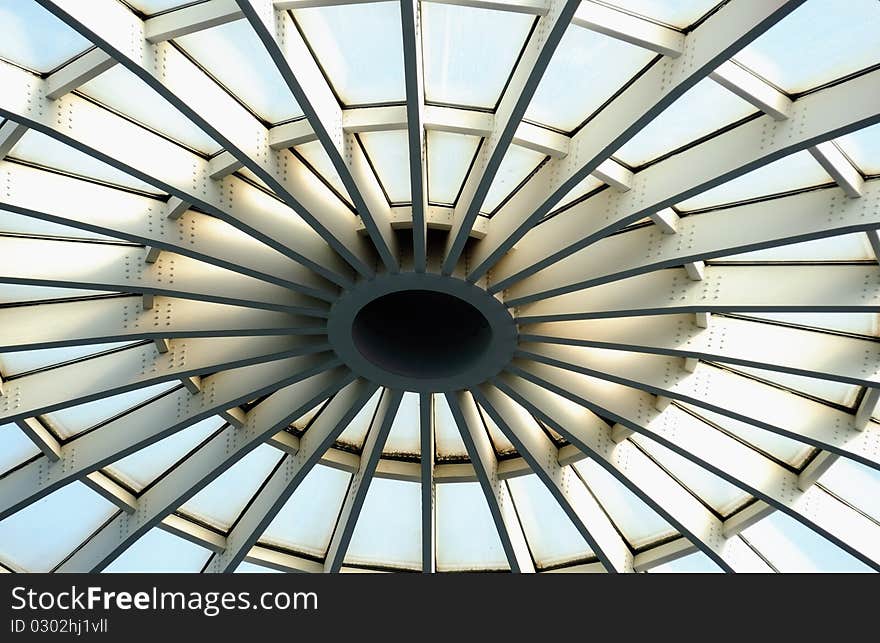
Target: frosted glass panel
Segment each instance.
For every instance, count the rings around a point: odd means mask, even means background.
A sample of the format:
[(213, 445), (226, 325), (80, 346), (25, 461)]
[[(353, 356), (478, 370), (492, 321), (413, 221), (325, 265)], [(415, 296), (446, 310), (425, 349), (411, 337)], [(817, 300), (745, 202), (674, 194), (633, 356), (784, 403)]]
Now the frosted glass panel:
[(501, 162), (498, 171), (481, 208), (481, 212), (490, 213), (530, 175), (546, 157), (541, 153), (516, 145), (511, 145)]
[(432, 203), (453, 204), (456, 199), (481, 140), (479, 137), (431, 130), (427, 132), (427, 146), (428, 198)]
[(391, 427), (389, 435), (382, 453), (401, 455), (407, 454), (416, 455), (420, 453), (420, 397), (418, 393), (405, 392)]
[(618, 7), (667, 24), (679, 28), (683, 28), (692, 24), (716, 6), (721, 0), (608, 0), (608, 3)]
[(13, 423), (0, 425), (0, 475), (12, 468), (41, 453), (31, 440)]
[(411, 201), (411, 194), (407, 132), (401, 131), (390, 131), (361, 133), (359, 137), (378, 177), (391, 203), (402, 203)]
[(213, 552), (200, 546), (155, 527), (142, 536), (105, 569), (104, 573), (199, 573)]
[(37, 72), (49, 72), (92, 47), (91, 43), (39, 5), (35, 0), (0, 0), (0, 57)]
[(0, 372), (8, 376), (17, 375), (50, 366), (78, 360), (124, 346), (130, 342), (92, 344), (25, 351), (17, 351), (0, 354)]
[(437, 571), (457, 571), (510, 569), (487, 504), (479, 483), (440, 483), (436, 488), (437, 536)]
[(421, 484), (379, 478), (375, 478), (371, 483), (345, 558), (345, 564), (366, 564), (396, 566), (412, 569), (421, 569)]

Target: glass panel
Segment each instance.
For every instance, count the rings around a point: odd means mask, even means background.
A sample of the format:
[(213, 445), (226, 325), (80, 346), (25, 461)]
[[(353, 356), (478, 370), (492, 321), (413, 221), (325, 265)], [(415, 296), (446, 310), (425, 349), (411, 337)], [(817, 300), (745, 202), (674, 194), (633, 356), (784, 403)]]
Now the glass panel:
[(681, 404), (694, 414), (708, 421), (741, 438), (746, 442), (784, 462), (798, 468), (812, 452), (813, 447), (775, 433), (758, 428), (744, 422), (692, 405)]
[(707, 555), (699, 551), (677, 559), (660, 565), (649, 570), (650, 573), (724, 573)]
[(267, 528), (259, 541), (277, 546), (291, 549), (314, 556), (323, 557), (327, 549), (351, 478), (351, 474), (322, 465), (316, 465), (305, 478)]
[(48, 572), (88, 538), (97, 528), (118, 511), (117, 507), (79, 482), (73, 482), (24, 508), (0, 522), (0, 561), (23, 569), (29, 572)]
[(359, 412), (337, 440), (337, 442), (346, 445), (359, 449), (363, 443), (369, 428), (378, 403), (382, 393), (382, 389), (379, 389), (370, 400)]
[(517, 514), (526, 537), (530, 551), (539, 569), (567, 563), (590, 556), (593, 552), (588, 544), (542, 481), (534, 474), (509, 479), (508, 485), (513, 498)]
[(439, 459), (448, 458), (467, 458), (467, 451), (445, 396), (437, 393), (434, 397), (434, 425), (436, 454)]
[(177, 43), (213, 76), (229, 89), (262, 118), (270, 123), (274, 123), (302, 116), (302, 112), (265, 48), (247, 20), (239, 20), (174, 39)]
[(210, 417), (194, 425), (141, 449), (114, 463), (106, 468), (109, 474), (138, 492), (151, 483), (163, 473), (177, 463), (223, 425), (225, 421), (217, 417)]
[(880, 40), (876, 37), (880, 28), (880, 4), (875, 0), (849, 0), (843, 3), (838, 0), (810, 0), (799, 7), (735, 56), (736, 60), (789, 93), (804, 91), (880, 62)]
[(526, 41), (535, 18), (529, 15), (478, 8), (430, 3), (423, 3), (421, 7), (422, 31), (424, 59), (425, 93), (427, 101), (494, 109)]
[(605, 0), (607, 3), (678, 28), (684, 28), (689, 26), (711, 10), (715, 6), (719, 4), (719, 0)]
[(401, 403), (391, 427), (389, 435), (383, 450), (384, 454), (405, 455), (418, 455), (420, 451), (420, 398), (419, 393), (407, 392), (403, 394)]
[(116, 65), (78, 88), (78, 91), (106, 106), (117, 111), (149, 128), (200, 152), (211, 155), (223, 150), (220, 145), (190, 121), (145, 83), (131, 72), (120, 65)]
[(502, 570), (508, 570), (509, 566), (482, 490), (478, 482), (466, 483), (445, 483), (436, 485), (436, 525), (437, 571)]
[(836, 140), (838, 145), (864, 174), (872, 175), (880, 174), (880, 123), (837, 139)]
[(496, 209), (506, 197), (510, 194), (531, 174), (546, 157), (544, 154), (516, 145), (511, 145), (502, 160), (495, 178), (479, 211), (486, 213), (490, 213)]
[(80, 298), (97, 295), (106, 296), (108, 292), (94, 290), (74, 289), (46, 286), (35, 286), (19, 284), (0, 284), (0, 304), (30, 302), (39, 302), (48, 300)]
[(28, 130), (9, 153), (10, 157), (66, 172), (76, 176), (93, 179), (115, 185), (157, 195), (164, 194), (157, 189), (95, 158), (39, 132)]
[(760, 313), (750, 313), (744, 316), (750, 318), (763, 319), (819, 329), (827, 329), (876, 337), (878, 329), (878, 315), (874, 313), (808, 313), (804, 312), (784, 313), (775, 313), (764, 312)]
[(742, 536), (752, 545), (780, 572), (858, 572), (871, 571), (864, 564), (796, 520), (779, 511), (775, 512), (742, 532)]
[(205, 548), (155, 527), (142, 536), (105, 569), (105, 573), (199, 573), (204, 566), (212, 552)]
[(636, 167), (714, 132), (756, 112), (753, 106), (709, 78), (705, 78), (687, 92), (619, 149), (614, 156), (631, 166)]
[(428, 187), (428, 198), (430, 202), (450, 205), (454, 204), (481, 141), (481, 137), (430, 130), (426, 135)]
[(841, 457), (822, 475), (819, 481), (821, 485), (874, 519), (880, 522), (880, 472), (864, 465)]
[(411, 200), (411, 188), (410, 184), (408, 142), (406, 131), (389, 131), (362, 133), (358, 135), (373, 167), (391, 203), (405, 203)]
[(299, 145), (294, 148), (313, 169), (322, 178), (340, 194), (350, 204), (352, 203), (351, 199), (329, 156), (319, 141), (313, 141), (311, 142)]
[[(497, 455), (503, 455), (516, 452), (516, 448), (498, 427), (489, 414), (481, 407), (481, 414)], [(517, 405), (520, 412), (527, 422), (534, 424), (540, 430), (539, 426), (531, 415)]]
[(553, 127), (567, 131), (573, 130), (600, 107), (623, 85), (656, 56), (653, 52), (587, 29), (573, 26), (567, 29), (550, 63), (526, 112), (526, 118)]
[(245, 561), (239, 564), (234, 573), (284, 573), (278, 570), (272, 569), (251, 563)]
[(49, 72), (92, 47), (92, 44), (49, 12), (32, 0), (0, 0), (0, 57), (37, 72)]
[(378, 2), (372, 3), (302, 9), (294, 11), (293, 15), (342, 102), (346, 105), (401, 101), (406, 98), (403, 71), (403, 56), (400, 8), (397, 2)]
[[(726, 516), (752, 499), (750, 495), (693, 462), (641, 434), (631, 438), (645, 448), (660, 465), (665, 468), (684, 485), (721, 515)], [(714, 430), (707, 426), (706, 431)]]
[(0, 231), (22, 234), (32, 236), (49, 236), (82, 239), (106, 240), (119, 242), (112, 237), (51, 222), (21, 214), (9, 212), (0, 208)]
[(421, 570), (421, 484), (381, 478), (374, 478), (371, 483), (345, 558), (347, 564), (369, 564)]
[(768, 164), (688, 199), (676, 205), (678, 209), (686, 211), (712, 207), (820, 185), (832, 183), (832, 179), (807, 151), (802, 151)]
[(673, 527), (619, 481), (610, 473), (591, 459), (585, 459), (573, 465), (596, 496), (615, 524), (619, 528), (633, 548), (639, 548), (677, 533)]
[(60, 409), (41, 416), (51, 430), (63, 440), (79, 433), (130, 409), (179, 385), (179, 382), (166, 382), (159, 384)]
[(295, 420), (292, 424), (293, 427), (300, 430), (305, 430), (311, 422), (325, 406), (326, 401), (324, 401), (314, 407)]
[(181, 507), (179, 511), (224, 531), (229, 528), (284, 455), (279, 450), (264, 443), (246, 455), (200, 491)]
[(874, 260), (874, 255), (867, 235), (860, 233), (854, 233), (781, 246), (737, 254), (711, 260), (708, 263), (738, 261), (746, 262), (761, 261), (843, 261)]
[(23, 351), (19, 351), (0, 354), (0, 371), (7, 376), (18, 375), (48, 366), (80, 359), (124, 346), (131, 342), (119, 342), (115, 343), (94, 344)]
[(40, 450), (33, 443), (13, 422), (9, 424), (0, 425), (0, 475), (39, 454)]
[(750, 374), (760, 379), (778, 384), (785, 387), (822, 399), (849, 407), (853, 406), (860, 387), (851, 384), (809, 377), (739, 365), (731, 365), (731, 369), (740, 372)]
[(554, 211), (562, 208), (572, 202), (605, 184), (600, 180), (592, 175), (588, 175), (566, 194), (554, 207)]

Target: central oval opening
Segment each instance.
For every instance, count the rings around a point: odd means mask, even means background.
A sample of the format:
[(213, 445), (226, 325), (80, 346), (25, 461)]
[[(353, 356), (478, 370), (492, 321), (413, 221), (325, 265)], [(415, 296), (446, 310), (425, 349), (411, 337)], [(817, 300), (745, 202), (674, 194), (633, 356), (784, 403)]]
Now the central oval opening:
[(423, 290), (406, 290), (385, 295), (370, 302), (357, 313), (352, 326), (352, 336), (354, 344), (363, 357), (384, 370), (411, 378), (434, 378), (447, 377), (463, 371), (480, 359), (490, 343), (492, 332), (489, 322), (478, 309), (462, 299), (445, 293)]

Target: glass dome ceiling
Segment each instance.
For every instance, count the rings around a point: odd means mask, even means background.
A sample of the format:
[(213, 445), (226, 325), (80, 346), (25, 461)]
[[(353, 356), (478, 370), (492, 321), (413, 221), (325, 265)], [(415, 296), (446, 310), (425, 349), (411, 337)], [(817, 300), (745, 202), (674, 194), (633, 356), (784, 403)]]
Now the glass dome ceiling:
[[(15, 571), (333, 571), (710, 572), (867, 571), (880, 569), (880, 236), (880, 3), (876, 0), (464, 0), (360, 2), (341, 0), (0, 0), (0, 569)], [(486, 302), (502, 302), (518, 328), (514, 354), (496, 374), (466, 386), (390, 387), (345, 360), (327, 329), (347, 291), (411, 274), (477, 290)]]

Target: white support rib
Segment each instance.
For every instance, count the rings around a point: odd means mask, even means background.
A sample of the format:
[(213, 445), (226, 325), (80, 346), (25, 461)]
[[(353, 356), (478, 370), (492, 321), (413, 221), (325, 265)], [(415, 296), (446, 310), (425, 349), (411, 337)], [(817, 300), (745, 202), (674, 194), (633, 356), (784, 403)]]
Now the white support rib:
[(206, 378), (204, 392), (194, 396), (181, 387), (91, 431), (75, 437), (61, 448), (61, 461), (53, 464), (42, 459), (34, 460), (11, 472), (0, 481), (0, 520), (70, 482), (220, 412), (224, 409), (263, 396), (298, 381), (298, 374), (308, 368), (323, 368), (320, 357), (309, 356), (289, 358), (263, 364), (224, 371)]
[(99, 48), (95, 48), (48, 76), (46, 80), (47, 98), (54, 100), (80, 87), (114, 66), (116, 61)]
[(264, 547), (255, 546), (246, 554), (245, 561), (282, 572), (301, 573), (320, 573), (323, 569), (321, 563)]
[(497, 457), (476, 405), (470, 393), (463, 391), (456, 393), (447, 393), (446, 398), (469, 456), (489, 508), (512, 572), (517, 573), (535, 573), (535, 568), (522, 527), (516, 514), (511, 494), (505, 482), (499, 478)]
[(726, 571), (747, 571), (766, 570), (766, 565), (738, 542), (723, 537), (721, 521), (698, 500), (677, 480), (628, 440), (617, 444), (612, 439), (612, 431), (603, 421), (591, 412), (570, 402), (544, 387), (512, 374), (504, 374), (492, 382), (502, 391), (530, 411), (537, 418), (558, 432), (585, 456), (591, 458), (662, 517)]
[(855, 416), (855, 427), (860, 430), (864, 430), (868, 425), (880, 401), (880, 388), (866, 388), (863, 398), (860, 403)]
[(635, 433), (630, 429), (619, 423), (615, 423), (612, 428), (610, 437), (614, 443), (618, 443), (622, 442)]
[(356, 137), (343, 131), (341, 107), (305, 40), (288, 12), (273, 8), (272, 0), (236, 0), (241, 9), (262, 43), (293, 96), (311, 124), (317, 138), (321, 142), (363, 222), (379, 256), (386, 268), (393, 272), (398, 270), (399, 244), (388, 220), (390, 208), (378, 179)]
[(101, 471), (94, 471), (85, 475), (81, 480), (87, 486), (128, 514), (132, 514), (136, 511), (138, 502), (136, 497), (130, 492), (109, 477)]
[(416, 272), (424, 272), (427, 265), (426, 239), (427, 235), (427, 186), (426, 137), (424, 127), (424, 86), (422, 56), (421, 17), (421, 6), (419, 0), (400, 0), (400, 9), (402, 24), (404, 71), (406, 94), (406, 120), (408, 124), (408, 142), (410, 183), (412, 207), (413, 253), (414, 268)]
[(607, 159), (601, 163), (593, 170), (592, 175), (597, 178), (606, 183), (617, 191), (621, 193), (629, 191), (632, 187), (634, 178), (632, 171), (612, 159)]
[(700, 328), (710, 328), (711, 314), (712, 313), (699, 311), (694, 313), (695, 318), (694, 321), (695, 325)]
[(153, 340), (156, 348), (159, 353), (167, 353), (170, 349), (170, 341), (166, 338), (156, 338)]
[(554, 158), (563, 158), (569, 154), (569, 137), (545, 128), (526, 122), (521, 122), (517, 127), (513, 136), (512, 143), (520, 146)]
[(267, 439), (267, 444), (268, 444), (290, 455), (296, 455), (300, 449), (300, 439), (296, 436), (286, 430), (282, 430)]
[(672, 29), (644, 19), (589, 0), (583, 0), (572, 18), (572, 24), (639, 46), (671, 58), (680, 56), (684, 47), (685, 35)]
[(436, 497), (435, 474), (435, 440), (433, 394), (420, 394), (419, 407), (420, 455), (421, 515), (422, 549), (422, 573), (436, 573)]
[(840, 456), (836, 454), (825, 451), (820, 451), (813, 459), (798, 475), (798, 488), (802, 491), (806, 491), (819, 480), (822, 475), (829, 469)]
[(237, 407), (231, 407), (220, 412), (219, 415), (227, 422), (231, 425), (237, 428), (242, 428), (246, 421), (246, 414), (242, 409), (236, 406)]
[(688, 277), (692, 281), (701, 281), (705, 278), (706, 268), (704, 261), (685, 262), (684, 267)]
[(164, 213), (167, 218), (173, 220), (177, 220), (190, 208), (192, 204), (172, 195), (166, 204)]
[(177, 9), (146, 20), (144, 24), (144, 34), (147, 41), (155, 44), (228, 23), (242, 18), (243, 14), (234, 0), (209, 0), (209, 1)]
[(386, 389), (381, 399), (375, 416), (364, 443), (358, 471), (353, 475), (328, 549), (324, 564), (324, 573), (338, 573), (342, 565), (359, 516), (386, 441), (402, 398), (402, 392)]
[(157, 527), (169, 533), (214, 552), (222, 552), (226, 547), (226, 538), (218, 533), (193, 522), (181, 516), (170, 514), (164, 518), (158, 523)]
[(875, 229), (866, 231), (867, 236), (873, 252), (875, 259), (880, 263), (880, 231)]
[(143, 293), (142, 298), (142, 306), (143, 310), (150, 310), (154, 308), (155, 301), (155, 297), (153, 293), (149, 292), (150, 293)]
[(650, 215), (651, 220), (658, 226), (663, 234), (676, 234), (680, 218), (676, 212), (671, 208), (666, 208)]
[(240, 161), (228, 151), (224, 151), (219, 154), (210, 160), (208, 168), (208, 177), (216, 181), (230, 175), (237, 171), (243, 167), (243, 163)]
[(672, 562), (693, 553), (698, 550), (690, 541), (685, 538), (680, 538), (675, 540), (671, 541), (638, 553), (634, 558), (633, 565), (636, 572), (643, 573), (667, 563)]
[(469, 236), (469, 231), (477, 217), (507, 150), (544, 73), (578, 5), (580, 0), (548, 0), (548, 13), (540, 18), (516, 65), (496, 109), (493, 125), (493, 131), (481, 145), (478, 157), (465, 180), (454, 211), (454, 222), (446, 244), (444, 261), (442, 269), (444, 274), (452, 274)]
[(155, 263), (159, 258), (162, 249), (154, 246), (146, 246), (146, 252), (144, 258), (145, 263)]
[(724, 520), (722, 531), (725, 537), (730, 538), (736, 536), (746, 529), (773, 513), (775, 510), (772, 506), (763, 501), (757, 500), (746, 507), (738, 511), (730, 517)]
[(31, 441), (46, 457), (49, 461), (54, 462), (58, 461), (61, 457), (61, 445), (51, 432), (42, 423), (37, 417), (25, 417), (16, 421), (17, 425), (22, 431)]
[(719, 84), (779, 122), (785, 120), (791, 115), (793, 104), (790, 98), (774, 87), (748, 70), (732, 61), (727, 61), (710, 74), (711, 78)]
[[(472, 252), (469, 280), (476, 281), (498, 262), (529, 230), (546, 216), (559, 201), (622, 146), (689, 89), (705, 77), (715, 68), (795, 9), (803, 0), (770, 0), (758, 3), (753, 0), (734, 0), (725, 4), (692, 32), (686, 40), (687, 53), (676, 59), (665, 57), (649, 68), (605, 106), (593, 119), (572, 138), (568, 158), (546, 162), (493, 216), (493, 224), (489, 234)], [(544, 259), (550, 259), (546, 247), (535, 247), (533, 243), (513, 253), (530, 255), (532, 250), (538, 251)], [(561, 217), (567, 220), (569, 212), (580, 211), (584, 206), (573, 207), (539, 226), (544, 228)], [(674, 203), (660, 203), (646, 209), (642, 216), (647, 216)], [(596, 223), (607, 220), (604, 214), (596, 217)], [(558, 244), (572, 237), (556, 237)], [(692, 172), (694, 164), (689, 164), (688, 177)], [(585, 220), (584, 216), (577, 216), (582, 224)], [(643, 203), (638, 197), (633, 202)], [(743, 151), (752, 151), (747, 145)]]
[(831, 176), (842, 190), (851, 198), (858, 198), (863, 196), (865, 191), (865, 181), (859, 172), (833, 141), (828, 141), (809, 148), (809, 152), (816, 160)]
[(428, 105), (424, 106), (425, 129), (483, 137), (490, 136), (494, 130), (495, 115), (489, 113), (450, 107)]
[(27, 126), (12, 120), (6, 120), (0, 127), (0, 160), (7, 156), (12, 149), (28, 130)]
[(133, 515), (121, 514), (104, 525), (87, 541), (60, 565), (59, 572), (94, 572), (103, 570), (132, 543), (234, 464), (262, 443), (264, 439), (350, 382), (354, 377), (343, 368), (312, 374), (296, 384), (275, 393), (249, 412), (247, 426), (242, 430), (229, 427), (213, 436), (209, 441), (146, 491), (139, 499), (137, 511)]
[[(257, 493), (227, 537), (227, 547), (223, 553), (213, 558), (206, 570), (211, 573), (232, 572), (252, 549), (258, 539), (302, 482), (339, 436), (368, 402), (378, 387), (363, 380), (356, 380), (339, 391), (321, 412), (293, 448), (290, 440), (283, 438), (284, 444), (283, 448), (288, 454)], [(276, 433), (268, 442), (277, 446), (280, 433)], [(287, 431), (282, 433), (293, 438)]]
[(591, 492), (570, 467), (562, 467), (558, 461), (558, 450), (527, 411), (493, 386), (485, 385), (472, 391), (475, 398), (526, 461), (531, 469), (542, 481), (609, 573), (633, 572), (633, 555), (629, 547)]
[(278, 150), (293, 147), (317, 140), (317, 136), (314, 131), (311, 124), (307, 119), (303, 118), (302, 119), (273, 127), (269, 131), (269, 146), (273, 149)]

